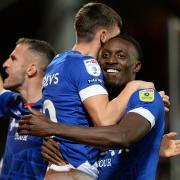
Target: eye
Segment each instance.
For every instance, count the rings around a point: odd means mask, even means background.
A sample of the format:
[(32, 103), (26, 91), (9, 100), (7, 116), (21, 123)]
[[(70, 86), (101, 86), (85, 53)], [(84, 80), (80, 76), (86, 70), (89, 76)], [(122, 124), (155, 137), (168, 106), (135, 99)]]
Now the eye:
[(116, 56), (118, 57), (116, 58), (122, 59), (126, 59), (126, 55), (122, 53), (118, 53)]
[(110, 56), (108, 52), (102, 52), (101, 58), (102, 57), (104, 59), (108, 58)]
[(13, 55), (11, 55), (10, 58), (13, 62), (14, 61), (16, 60), (16, 57)]

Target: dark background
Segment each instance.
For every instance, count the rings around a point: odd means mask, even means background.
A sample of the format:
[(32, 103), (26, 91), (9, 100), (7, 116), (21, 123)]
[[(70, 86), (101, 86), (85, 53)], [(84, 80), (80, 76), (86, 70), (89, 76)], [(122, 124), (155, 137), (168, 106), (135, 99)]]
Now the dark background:
[[(168, 73), (168, 39), (167, 22), (170, 17), (180, 17), (180, 0), (140, 0), (136, 1), (130, 0), (113, 0), (105, 1), (102, 0), (98, 2), (102, 2), (112, 7), (122, 16), (123, 22), (123, 31), (135, 37), (141, 44), (144, 54), (142, 69), (137, 78), (154, 82), (157, 89), (160, 90), (165, 90), (167, 94), (169, 90), (168, 81), (169, 78)], [(61, 0), (58, 0), (60, 7), (50, 11), (48, 6), (56, 0), (0, 0), (0, 62), (1, 64), (0, 71), (4, 78), (4, 73), (2, 68), (2, 64), (9, 55), (9, 54), (13, 49), (18, 38), (23, 37), (36, 38), (49, 41), (56, 49), (58, 51), (64, 50), (66, 48), (72, 48), (70, 47), (64, 47), (62, 42), (60, 47), (55, 43), (57, 27), (57, 25), (64, 21), (64, 11), (67, 14), (71, 14), (70, 10), (63, 5), (65, 1)], [(169, 170), (169, 160), (165, 159), (160, 161), (160, 168), (158, 172), (158, 179), (166, 180), (170, 179)], [(0, 135), (1, 146), (0, 150), (1, 156), (3, 149), (6, 135), (7, 121), (1, 120), (0, 125), (1, 128)], [(79, 4), (72, 8), (75, 13), (83, 3), (90, 2), (87, 0), (79, 1)], [(73, 4), (75, 0), (65, 0)], [(68, 34), (64, 35), (62, 36), (70, 36)], [(168, 124), (166, 129), (168, 131)]]

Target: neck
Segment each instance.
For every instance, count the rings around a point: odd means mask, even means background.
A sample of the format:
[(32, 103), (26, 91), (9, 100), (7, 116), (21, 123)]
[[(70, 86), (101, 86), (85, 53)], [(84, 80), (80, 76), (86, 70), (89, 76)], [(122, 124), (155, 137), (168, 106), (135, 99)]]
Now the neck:
[[(131, 81), (127, 81), (126, 83), (120, 85), (112, 84), (114, 83), (109, 83), (105, 81), (105, 86), (107, 90), (109, 95), (109, 99), (111, 100), (117, 97), (120, 93), (125, 87), (128, 82), (129, 82)], [(132, 77), (132, 80), (135, 80), (135, 75), (133, 79)]]
[(36, 79), (36, 80), (32, 78), (33, 79), (29, 79), (29, 81), (25, 86), (18, 90), (21, 95), (27, 104), (28, 103), (34, 103), (41, 99), (42, 97), (42, 79)]
[(127, 84), (121, 85), (118, 86), (118, 85), (109, 84), (105, 82), (105, 86), (108, 92), (109, 96), (109, 100), (111, 100), (117, 97), (124, 88), (126, 85)]
[(78, 43), (75, 44), (72, 49), (73, 50), (79, 51), (82, 55), (91, 56), (95, 58), (97, 58), (98, 53), (100, 48), (101, 47), (99, 43), (98, 44), (95, 40), (89, 43), (82, 42)]

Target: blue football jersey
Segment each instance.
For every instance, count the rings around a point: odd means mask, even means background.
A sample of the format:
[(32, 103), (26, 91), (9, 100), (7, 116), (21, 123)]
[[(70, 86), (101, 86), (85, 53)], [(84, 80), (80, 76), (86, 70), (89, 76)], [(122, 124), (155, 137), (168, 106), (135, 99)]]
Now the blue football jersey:
[[(86, 126), (84, 127), (94, 126), (84, 107), (82, 102), (89, 97), (101, 94), (108, 94), (104, 87), (103, 76), (99, 65), (96, 60), (89, 56), (83, 56), (80, 52), (76, 51), (65, 51), (64, 53), (58, 54), (50, 64), (47, 69), (46, 74), (43, 81), (43, 89), (44, 109), (45, 114), (49, 116), (51, 120), (60, 123), (68, 124), (78, 126)], [(63, 156), (69, 163), (75, 167), (80, 167), (83, 163), (87, 162), (92, 165), (96, 162), (99, 153), (99, 149), (85, 145), (80, 144), (70, 141), (60, 139), (60, 150)]]
[(119, 169), (119, 156), (122, 151), (123, 150), (119, 150), (115, 149), (117, 150), (108, 150), (104, 152), (101, 152), (98, 160), (98, 169), (99, 171), (98, 180), (110, 180), (110, 179), (115, 177)]
[(157, 167), (159, 158), (159, 153), (161, 141), (164, 131), (164, 105), (162, 99), (157, 91), (153, 89), (147, 89), (143, 90), (139, 90), (134, 93), (131, 97), (127, 106), (126, 113), (131, 112), (137, 113), (144, 117), (148, 120), (151, 125), (151, 131), (144, 137), (138, 142), (132, 145), (128, 149), (119, 151), (115, 150), (113, 155), (111, 151), (107, 153), (104, 157), (99, 160), (111, 159), (111, 166), (102, 166), (101, 167), (99, 163), (99, 169), (100, 173), (98, 179), (103, 180), (107, 180), (111, 177), (114, 180), (147, 180), (145, 179), (151, 180), (155, 180)]
[[(20, 95), (16, 93), (9, 91), (3, 91), (0, 95), (0, 116), (4, 116), (7, 119), (9, 119), (9, 128), (6, 143), (5, 149), (3, 157), (3, 164), (1, 173), (0, 178), (2, 180), (43, 180), (46, 171), (47, 165), (41, 158), (40, 149), (42, 142), (42, 138), (37, 137), (33, 136), (22, 136), (18, 135), (17, 131), (18, 123), (22, 116), (30, 113), (28, 109), (24, 107), (24, 104)], [(39, 111), (42, 109), (42, 99), (36, 103), (31, 107)]]

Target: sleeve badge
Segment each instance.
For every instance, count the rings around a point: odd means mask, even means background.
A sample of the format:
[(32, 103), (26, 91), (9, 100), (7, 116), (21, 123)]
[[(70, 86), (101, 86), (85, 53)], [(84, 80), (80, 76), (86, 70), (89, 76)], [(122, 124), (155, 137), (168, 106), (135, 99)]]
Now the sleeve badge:
[(89, 60), (84, 60), (84, 63), (87, 71), (90, 75), (98, 77), (96, 76), (99, 76), (101, 74), (101, 70), (99, 65), (97, 61), (94, 59), (87, 59)]
[(154, 100), (154, 89), (143, 89), (145, 90), (140, 90), (139, 93), (139, 97), (140, 101), (147, 102), (153, 102)]

